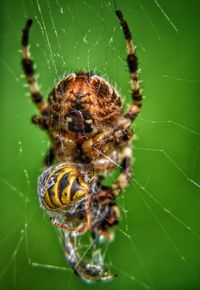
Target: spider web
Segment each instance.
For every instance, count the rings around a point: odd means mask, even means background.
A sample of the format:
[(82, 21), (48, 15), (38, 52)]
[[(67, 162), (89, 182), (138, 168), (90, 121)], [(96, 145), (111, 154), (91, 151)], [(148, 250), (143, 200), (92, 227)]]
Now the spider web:
[[(132, 32), (134, 41), (137, 45), (137, 53), (142, 70), (141, 77), (145, 97), (141, 114), (133, 124), (137, 137), (133, 142), (134, 176), (126, 190), (119, 198), (119, 205), (122, 213), (121, 222), (115, 227), (115, 239), (104, 251), (106, 262), (113, 272), (118, 274), (118, 278), (107, 285), (112, 289), (200, 289), (200, 151), (199, 104), (198, 93), (200, 82), (198, 75), (199, 47), (198, 31), (200, 6), (198, 1), (182, 2), (183, 1), (140, 0), (132, 2), (127, 0), (116, 4), (125, 16)], [(48, 218), (39, 206), (36, 189), (38, 176), (42, 169), (42, 160), (49, 146), (49, 141), (44, 133), (30, 123), (30, 117), (38, 113), (29, 97), (24, 94), (29, 90), (22, 88), (25, 81), (21, 78), (20, 55), (20, 32), (27, 18), (31, 17), (34, 21), (30, 36), (31, 50), (39, 75), (39, 81), (43, 95), (46, 96), (59, 79), (69, 73), (83, 70), (92, 71), (102, 76), (116, 86), (123, 98), (125, 108), (131, 102), (128, 69), (127, 71), (125, 41), (114, 13), (114, 3), (110, 1), (61, 1), (39, 0), (27, 2), (23, 0), (1, 3), (1, 28), (0, 67), (2, 79), (1, 90), (1, 125), (2, 139), (1, 196), (0, 277), (0, 289), (34, 289), (38, 288), (59, 289), (85, 289), (89, 287), (77, 278), (65, 260), (58, 233), (50, 223)], [(87, 244), (85, 250), (86, 255), (92, 244)], [(105, 284), (96, 284), (96, 288), (104, 288)]]

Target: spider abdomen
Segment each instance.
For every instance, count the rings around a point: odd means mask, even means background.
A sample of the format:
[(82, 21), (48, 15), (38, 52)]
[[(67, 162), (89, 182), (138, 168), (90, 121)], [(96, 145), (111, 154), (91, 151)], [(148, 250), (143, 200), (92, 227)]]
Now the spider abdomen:
[(107, 125), (112, 126), (122, 113), (122, 106), (120, 97), (110, 84), (101, 77), (87, 73), (80, 73), (68, 75), (65, 79), (61, 80), (49, 95), (49, 108), (53, 126), (54, 127), (75, 133), (88, 134), (97, 131), (99, 127)]

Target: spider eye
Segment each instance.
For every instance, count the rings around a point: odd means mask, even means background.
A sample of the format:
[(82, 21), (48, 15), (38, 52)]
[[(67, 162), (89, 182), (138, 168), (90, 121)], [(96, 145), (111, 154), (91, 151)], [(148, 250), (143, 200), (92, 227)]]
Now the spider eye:
[(59, 164), (60, 165), (53, 166), (47, 169), (43, 172), (39, 178), (38, 187), (38, 192), (41, 204), (49, 209), (59, 209), (68, 208), (86, 195), (89, 191), (89, 187), (80, 175), (80, 173), (77, 167), (73, 165)]

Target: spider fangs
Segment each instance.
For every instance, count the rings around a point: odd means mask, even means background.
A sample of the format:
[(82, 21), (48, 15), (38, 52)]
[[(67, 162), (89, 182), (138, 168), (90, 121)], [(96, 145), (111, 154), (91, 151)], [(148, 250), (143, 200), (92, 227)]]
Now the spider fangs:
[[(87, 263), (85, 257), (81, 257), (76, 245), (77, 237), (87, 232), (91, 233), (96, 247), (102, 236), (110, 240), (112, 236), (110, 231), (119, 219), (119, 209), (116, 203), (116, 198), (124, 189), (131, 177), (131, 138), (133, 134), (131, 124), (138, 114), (142, 103), (142, 97), (138, 79), (138, 65), (134, 47), (128, 25), (121, 12), (117, 9), (116, 14), (124, 33), (127, 47), (127, 62), (129, 70), (132, 94), (132, 102), (127, 111), (123, 114), (121, 99), (118, 93), (109, 83), (99, 76), (85, 72), (73, 73), (60, 81), (49, 94), (48, 102), (44, 101), (38, 86), (28, 45), (29, 39), (29, 32), (33, 21), (28, 19), (22, 34), (22, 66), (30, 91), (33, 103), (37, 106), (40, 114), (32, 117), (33, 123), (45, 130), (51, 139), (52, 145), (44, 159), (45, 169), (39, 178), (38, 189), (40, 204), (50, 217), (51, 221), (62, 233), (66, 258), (76, 273), (84, 280), (88, 282), (97, 281), (109, 281), (114, 277), (108, 272), (100, 254), (100, 249), (94, 253), (95, 259)], [(102, 185), (102, 181), (118, 164), (121, 171), (115, 182), (107, 187)]]

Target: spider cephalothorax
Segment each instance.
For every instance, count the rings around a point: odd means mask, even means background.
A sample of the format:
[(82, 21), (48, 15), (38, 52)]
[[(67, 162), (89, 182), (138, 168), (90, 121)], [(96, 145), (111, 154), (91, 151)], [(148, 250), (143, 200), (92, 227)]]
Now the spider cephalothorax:
[[(22, 65), (29, 87), (33, 101), (39, 110), (40, 115), (33, 116), (32, 121), (47, 132), (52, 142), (51, 146), (45, 158), (45, 169), (39, 179), (38, 192), (41, 205), (49, 215), (53, 224), (62, 231), (66, 257), (76, 273), (86, 281), (106, 281), (111, 280), (113, 276), (108, 272), (102, 260), (95, 253), (95, 262), (88, 263), (80, 256), (76, 246), (76, 237), (90, 231), (95, 244), (103, 237), (111, 239), (110, 229), (119, 221), (119, 209), (116, 203), (116, 198), (124, 189), (131, 177), (131, 138), (133, 134), (131, 124), (138, 114), (142, 103), (142, 97), (138, 79), (138, 68), (137, 59), (129, 28), (121, 12), (117, 9), (116, 14), (123, 30), (127, 46), (127, 61), (130, 74), (133, 102), (129, 107), (127, 112), (123, 113), (121, 98), (115, 89), (104, 79), (96, 75), (86, 72), (72, 73), (60, 81), (51, 91), (48, 98), (48, 102), (44, 101), (39, 90), (28, 45), (29, 31), (33, 20), (28, 20), (22, 34)], [(102, 185), (102, 181), (113, 168), (120, 167), (121, 172), (115, 181), (108, 187)]]

